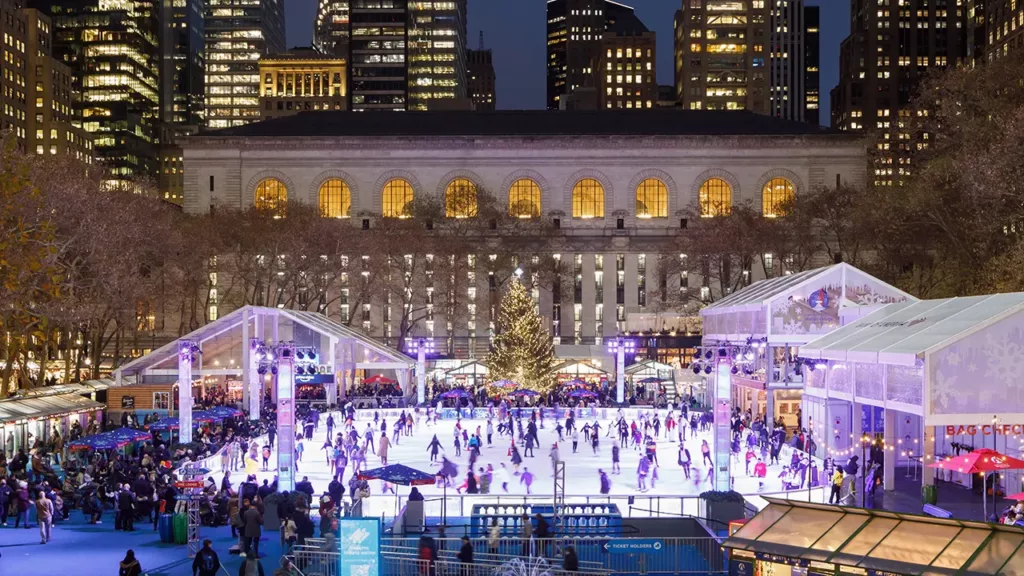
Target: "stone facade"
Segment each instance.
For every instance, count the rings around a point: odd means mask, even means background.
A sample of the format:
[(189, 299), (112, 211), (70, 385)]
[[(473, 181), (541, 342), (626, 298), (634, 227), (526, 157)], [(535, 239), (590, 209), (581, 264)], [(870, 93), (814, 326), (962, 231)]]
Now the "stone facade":
[[(288, 201), (316, 204), (321, 183), (336, 177), (348, 183), (352, 198), (350, 225), (372, 227), (382, 211), (381, 190), (390, 179), (403, 178), (413, 186), (414, 194), (443, 196), (449, 182), (464, 177), (504, 202), (511, 184), (520, 178), (532, 178), (541, 188), (541, 215), (560, 222), (549, 251), (583, 278), (578, 290), (568, 289), (568, 302), (555, 307), (548, 292), (539, 292), (540, 311), (562, 343), (596, 344), (624, 329), (626, 314), (650, 309), (643, 294), (663, 281), (655, 270), (660, 244), (667, 245), (685, 223), (687, 209), (696, 206), (700, 188), (709, 178), (719, 178), (731, 185), (734, 205), (747, 200), (760, 209), (762, 188), (773, 178), (787, 178), (798, 194), (839, 181), (856, 186), (864, 184), (867, 166), (864, 145), (848, 135), (823, 134), (768, 136), (438, 136), (434, 137), (324, 136), (219, 136), (215, 134), (190, 138), (185, 145), (185, 212), (203, 214), (215, 207), (245, 209), (253, 206), (257, 184), (268, 178), (277, 178), (288, 188)], [(584, 178), (598, 180), (604, 189), (604, 218), (580, 219), (572, 218), (572, 190)], [(661, 179), (668, 191), (668, 213), (662, 218), (636, 218), (636, 188), (647, 178)], [(473, 331), (455, 325), (452, 330), (456, 335), (486, 338), (486, 319)], [(385, 337), (378, 305), (374, 305), (371, 335)], [(444, 336), (444, 322), (436, 322), (428, 335)], [(681, 278), (673, 278), (668, 287), (680, 286)], [(763, 271), (753, 270), (751, 281), (763, 275)]]

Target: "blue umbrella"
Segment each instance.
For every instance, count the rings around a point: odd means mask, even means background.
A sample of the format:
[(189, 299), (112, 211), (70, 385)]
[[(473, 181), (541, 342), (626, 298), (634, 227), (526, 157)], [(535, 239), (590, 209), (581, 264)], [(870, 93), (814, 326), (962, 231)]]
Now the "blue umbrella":
[(362, 472), (359, 474), (358, 478), (364, 480), (382, 480), (394, 484), (406, 486), (429, 485), (435, 483), (435, 475), (417, 470), (401, 464), (394, 464)]
[(461, 389), (454, 389), (443, 393), (438, 396), (441, 398), (447, 399), (452, 398), (467, 398), (472, 396), (466, 391)]
[(71, 442), (67, 445), (69, 450), (99, 450), (118, 449), (131, 442), (128, 440), (114, 437), (108, 433), (103, 433), (85, 437)]
[(508, 389), (513, 389), (518, 388), (519, 384), (513, 381), (507, 379), (503, 379), (491, 383), (491, 386), (494, 387)]
[(192, 412), (193, 422), (209, 422), (222, 421), (225, 417), (222, 415), (218, 415), (210, 411), (202, 410)]
[(534, 397), (540, 395), (536, 391), (525, 389), (514, 391), (513, 395), (518, 396), (523, 396)]
[(208, 414), (225, 418), (243, 416), (244, 412), (235, 408), (227, 406), (217, 406), (205, 411)]
[(123, 439), (133, 442), (151, 440), (152, 438), (151, 434), (145, 430), (135, 429), (126, 427), (122, 427), (109, 432), (107, 433), (118, 439)]
[(153, 431), (162, 431), (179, 429), (180, 426), (179, 419), (175, 417), (168, 418), (164, 418), (151, 424), (149, 428)]
[(597, 397), (597, 394), (591, 391), (587, 390), (575, 390), (571, 392), (570, 391), (569, 396), (578, 398), (581, 397)]

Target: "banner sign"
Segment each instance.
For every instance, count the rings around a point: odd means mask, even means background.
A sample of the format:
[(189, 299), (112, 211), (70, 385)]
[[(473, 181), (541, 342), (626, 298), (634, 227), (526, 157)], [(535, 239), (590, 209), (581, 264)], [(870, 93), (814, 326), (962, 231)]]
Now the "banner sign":
[(998, 424), (994, 425), (986, 425), (978, 426), (974, 425), (962, 426), (946, 426), (946, 436), (966, 435), (971, 436), (977, 435), (979, 432), (985, 436), (1000, 435), (1007, 436), (1011, 435), (1016, 436), (1024, 434), (1024, 425), (1018, 424)]
[(379, 519), (367, 518), (339, 518), (340, 567), (338, 574), (342, 576), (381, 576), (383, 569), (381, 559), (381, 541), (380, 537), (381, 523)]

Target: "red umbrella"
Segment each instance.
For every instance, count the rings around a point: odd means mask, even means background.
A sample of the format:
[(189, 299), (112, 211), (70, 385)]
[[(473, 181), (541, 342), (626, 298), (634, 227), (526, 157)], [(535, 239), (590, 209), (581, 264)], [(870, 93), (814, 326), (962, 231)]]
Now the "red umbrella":
[(950, 457), (944, 460), (935, 462), (929, 465), (930, 468), (953, 470), (964, 473), (974, 474), (978, 473), (983, 474), (983, 497), (985, 518), (987, 521), (987, 474), (991, 472), (999, 472), (1018, 469), (1024, 469), (1024, 461), (1013, 457), (1004, 455), (994, 450), (982, 448), (973, 451), (965, 455)]
[(363, 380), (363, 384), (396, 384), (397, 382), (382, 375), (378, 374)]
[(1015, 494), (1004, 497), (1007, 499), (1018, 501), (1024, 501), (1024, 492), (1022, 492)]

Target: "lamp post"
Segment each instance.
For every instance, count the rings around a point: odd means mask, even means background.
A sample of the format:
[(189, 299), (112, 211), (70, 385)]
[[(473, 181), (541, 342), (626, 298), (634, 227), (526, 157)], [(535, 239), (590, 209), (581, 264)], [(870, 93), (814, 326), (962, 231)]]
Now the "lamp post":
[(860, 440), (862, 452), (861, 470), (857, 472), (860, 473), (862, 477), (862, 507), (866, 509), (866, 480), (867, 474), (863, 472), (866, 468), (866, 458), (865, 454), (867, 447), (873, 445), (874, 441), (866, 434), (862, 432), (862, 436)]
[(608, 343), (608, 351), (616, 355), (616, 399), (618, 405), (624, 404), (624, 378), (625, 353), (635, 353), (635, 342), (620, 336)]

